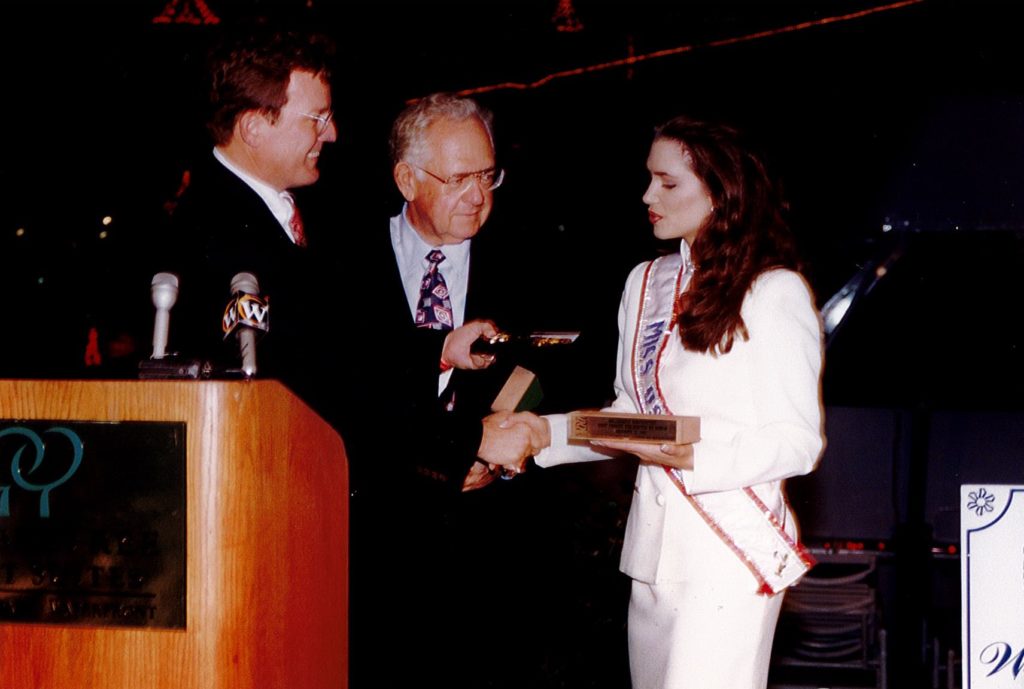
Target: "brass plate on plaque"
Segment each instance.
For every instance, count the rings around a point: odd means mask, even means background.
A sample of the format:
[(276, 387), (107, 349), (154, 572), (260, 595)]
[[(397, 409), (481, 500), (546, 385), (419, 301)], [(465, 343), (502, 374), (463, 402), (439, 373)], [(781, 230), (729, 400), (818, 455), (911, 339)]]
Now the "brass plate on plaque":
[(653, 443), (691, 443), (700, 440), (700, 417), (661, 415), (635, 414), (614, 412), (588, 411), (575, 411), (568, 414), (568, 441), (613, 440)]
[(105, 626), (139, 628), (184, 628), (186, 613), (186, 424), (178, 422), (88, 422), (57, 420), (0, 420), (0, 623), (41, 623), (68, 626)]

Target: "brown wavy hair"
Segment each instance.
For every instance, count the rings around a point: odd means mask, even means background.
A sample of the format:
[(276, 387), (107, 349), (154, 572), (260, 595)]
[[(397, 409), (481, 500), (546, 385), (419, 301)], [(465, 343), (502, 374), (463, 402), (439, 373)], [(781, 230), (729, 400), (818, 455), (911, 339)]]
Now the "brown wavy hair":
[(750, 337), (740, 312), (743, 302), (755, 279), (763, 272), (775, 268), (802, 269), (785, 215), (788, 209), (778, 183), (769, 176), (761, 157), (742, 141), (742, 135), (731, 126), (677, 117), (656, 128), (654, 141), (669, 140), (679, 143), (684, 154), (688, 153), (693, 172), (703, 181), (712, 199), (713, 211), (693, 241), (691, 253), (696, 269), (687, 291), (678, 298), (675, 318), (683, 345), (687, 350), (715, 354), (730, 352), (737, 335), (745, 341)]
[(251, 110), (267, 114), (275, 123), (288, 99), (287, 92), (293, 70), (309, 72), (326, 83), (330, 83), (334, 45), (325, 35), (278, 29), (260, 18), (229, 31), (207, 56), (210, 79), (207, 129), (216, 145), (225, 145), (232, 139), (234, 126), (241, 114)]

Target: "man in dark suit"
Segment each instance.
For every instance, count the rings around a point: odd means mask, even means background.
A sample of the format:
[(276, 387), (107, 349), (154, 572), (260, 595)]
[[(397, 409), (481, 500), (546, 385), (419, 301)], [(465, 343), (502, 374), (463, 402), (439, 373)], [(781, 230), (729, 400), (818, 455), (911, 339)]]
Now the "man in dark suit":
[[(512, 604), (520, 587), (516, 555), (522, 552), (523, 521), (528, 507), (518, 493), (524, 479), (501, 481), (487, 463), (504, 453), (520, 457), (530, 452), (524, 426), (482, 421), (514, 362), (497, 361), (493, 367), (454, 371), (445, 359), (436, 359), (399, 384), (387, 370), (392, 362), (375, 359), (361, 361), (363, 384), (341, 419), (355, 488), (352, 504), (352, 688), (423, 686), (468, 687), (521, 686), (523, 663), (507, 665), (500, 656), (513, 642)], [(442, 333), (485, 316), (512, 330), (520, 322), (514, 309), (505, 309), (496, 297), (508, 294), (507, 270), (490, 260), (477, 234), (488, 218), (504, 173), (496, 166), (490, 114), (473, 101), (438, 93), (411, 105), (399, 115), (392, 129), (391, 146), (394, 179), (405, 201), (402, 212), (391, 219), (389, 232), (371, 232), (351, 250), (375, 268), (362, 290), (376, 337), (394, 338), (400, 332)], [(384, 433), (369, 427), (366, 411), (391, 421)], [(511, 579), (515, 582), (495, 593), (494, 585)]]
[(258, 344), (257, 360), (259, 376), (280, 378), (302, 397), (319, 407), (324, 389), (317, 382), (323, 371), (317, 370), (325, 357), (309, 358), (310, 338), (319, 319), (321, 286), (327, 271), (315, 250), (315, 234), (307, 233), (290, 190), (317, 182), (319, 158), (325, 144), (335, 141), (337, 132), (332, 118), (328, 43), (322, 38), (266, 28), (251, 29), (228, 37), (211, 54), (210, 115), (206, 125), (214, 144), (211, 155), (195, 166), (190, 175), (190, 183), (171, 219), (180, 255), (167, 257), (170, 269), (180, 274), (180, 302), (174, 313), (171, 345), (186, 355), (207, 358), (226, 368), (239, 368), (238, 343), (222, 341), (220, 324), (234, 275), (246, 271), (257, 277), (259, 289), (269, 299), (272, 333)]

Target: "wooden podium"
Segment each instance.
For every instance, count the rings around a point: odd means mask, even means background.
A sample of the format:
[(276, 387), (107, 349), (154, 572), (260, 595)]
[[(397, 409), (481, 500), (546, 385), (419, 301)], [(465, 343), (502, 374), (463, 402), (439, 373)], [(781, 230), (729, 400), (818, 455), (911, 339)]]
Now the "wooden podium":
[[(278, 382), (116, 381), (0, 381), (0, 419), (81, 422), (184, 422), (185, 434), (184, 502), (185, 508), (183, 625), (178, 628), (128, 627), (0, 620), (0, 683), (8, 689), (336, 689), (347, 687), (348, 549), (348, 482), (345, 452), (341, 438), (301, 401)], [(0, 457), (0, 488), (9, 483), (10, 502), (42, 509), (11, 490), (11, 456)], [(62, 485), (48, 497), (55, 513), (60, 509)], [(4, 554), (5, 525), (0, 515), (0, 562)], [(31, 461), (22, 457), (22, 474)]]

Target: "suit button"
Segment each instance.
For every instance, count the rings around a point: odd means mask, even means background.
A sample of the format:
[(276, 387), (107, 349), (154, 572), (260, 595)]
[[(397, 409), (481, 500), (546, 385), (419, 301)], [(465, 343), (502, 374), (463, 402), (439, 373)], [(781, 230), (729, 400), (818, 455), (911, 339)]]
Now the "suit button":
[(658, 505), (663, 507), (666, 503), (666, 499), (664, 495), (662, 494), (658, 494), (656, 498), (656, 502)]

